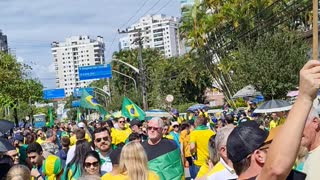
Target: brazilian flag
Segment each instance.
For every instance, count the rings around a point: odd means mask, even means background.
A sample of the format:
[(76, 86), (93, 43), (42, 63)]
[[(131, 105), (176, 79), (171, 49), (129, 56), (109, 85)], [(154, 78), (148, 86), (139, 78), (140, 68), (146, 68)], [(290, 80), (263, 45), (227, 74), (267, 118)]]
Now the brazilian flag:
[(134, 103), (128, 98), (124, 96), (122, 106), (122, 114), (123, 116), (131, 119), (135, 119), (135, 118), (140, 120), (144, 120), (146, 115), (144, 111), (138, 106)]
[(98, 111), (105, 116), (106, 115), (108, 114), (106, 110), (105, 111), (104, 107), (99, 104), (96, 99), (94, 99), (92, 95), (91, 95), (84, 89), (82, 93), (81, 99), (80, 102), (80, 107), (86, 108), (89, 109), (93, 109)]

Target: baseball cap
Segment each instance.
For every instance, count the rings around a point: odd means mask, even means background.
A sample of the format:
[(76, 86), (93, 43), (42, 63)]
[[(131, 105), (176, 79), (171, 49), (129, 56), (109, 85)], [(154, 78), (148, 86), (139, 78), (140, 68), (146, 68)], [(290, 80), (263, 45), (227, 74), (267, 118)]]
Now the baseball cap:
[(234, 129), (229, 136), (227, 142), (227, 154), (229, 159), (234, 163), (240, 162), (241, 160), (245, 159), (248, 155), (252, 153), (263, 145), (269, 134), (269, 132), (259, 128), (259, 125), (254, 121), (247, 121), (247, 122), (235, 128)]
[(140, 121), (135, 119), (129, 122), (130, 123), (130, 127), (133, 127), (134, 125), (141, 126), (142, 125)]
[(86, 125), (82, 122), (78, 123), (78, 125), (79, 128), (84, 128), (85, 126)]
[(173, 122), (172, 122), (171, 126), (174, 127), (172, 126), (178, 125), (179, 127), (179, 123), (175, 121)]

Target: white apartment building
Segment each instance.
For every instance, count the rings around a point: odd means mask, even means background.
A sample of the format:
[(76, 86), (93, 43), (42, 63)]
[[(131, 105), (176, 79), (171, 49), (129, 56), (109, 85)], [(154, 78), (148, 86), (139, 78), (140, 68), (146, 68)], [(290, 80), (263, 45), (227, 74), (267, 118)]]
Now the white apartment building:
[[(130, 33), (128, 33), (126, 37), (120, 39), (119, 45), (121, 50), (128, 49), (134, 49), (138, 47), (138, 44), (133, 42), (140, 36), (138, 30), (142, 31), (141, 32), (141, 36), (143, 39), (143, 48), (153, 48), (158, 49), (164, 52), (165, 57), (179, 56), (181, 53), (180, 49), (178, 31), (178, 27), (179, 19), (175, 17), (170, 16), (166, 16), (162, 14), (158, 15), (150, 15), (140, 18), (139, 22), (130, 26), (131, 27), (127, 29)], [(131, 31), (136, 31), (134, 32), (130, 32)]]
[(93, 81), (79, 81), (78, 67), (83, 66), (87, 66), (103, 64), (105, 63), (104, 53), (105, 45), (103, 41), (103, 37), (99, 36), (95, 39), (90, 39), (89, 36), (73, 36), (69, 38), (66, 38), (65, 42), (54, 42), (51, 44), (51, 48), (55, 66), (56, 76), (56, 86), (59, 88), (64, 88), (65, 90), (66, 96), (70, 96), (75, 88), (81, 88), (85, 87)]
[(129, 38), (130, 37), (126, 36), (119, 39), (119, 49), (124, 50), (129, 50), (130, 49)]

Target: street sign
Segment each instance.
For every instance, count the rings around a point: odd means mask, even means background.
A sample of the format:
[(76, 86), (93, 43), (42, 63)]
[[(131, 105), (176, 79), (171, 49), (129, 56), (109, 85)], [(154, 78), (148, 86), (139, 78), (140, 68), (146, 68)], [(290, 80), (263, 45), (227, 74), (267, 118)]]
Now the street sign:
[(112, 69), (110, 64), (107, 64), (105, 65), (86, 66), (83, 66), (79, 67), (79, 77), (80, 81), (85, 80), (101, 79), (106, 78), (111, 78), (112, 76)]
[(94, 89), (92, 87), (88, 87), (86, 88), (75, 88), (74, 91), (73, 96), (76, 97), (81, 97), (84, 90), (86, 90), (89, 94), (93, 96), (94, 94)]
[(43, 90), (43, 98), (47, 100), (58, 99), (66, 98), (65, 97), (65, 90), (62, 88), (58, 89), (49, 89)]
[(79, 100), (77, 101), (72, 101), (72, 107), (80, 107), (80, 101)]

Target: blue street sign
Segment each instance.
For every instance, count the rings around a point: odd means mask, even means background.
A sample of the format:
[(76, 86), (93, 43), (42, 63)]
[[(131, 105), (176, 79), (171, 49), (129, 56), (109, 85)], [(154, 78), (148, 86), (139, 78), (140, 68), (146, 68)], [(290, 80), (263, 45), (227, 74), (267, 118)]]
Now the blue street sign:
[(82, 66), (78, 68), (79, 70), (79, 79), (82, 80), (91, 80), (96, 79), (111, 78), (112, 76), (112, 69), (110, 64), (107, 64), (105, 65), (86, 66)]
[(72, 101), (72, 107), (80, 107), (80, 101), (79, 100), (77, 101)]
[(76, 97), (81, 97), (84, 89), (91, 95), (93, 96), (94, 94), (94, 89), (92, 87), (89, 87), (85, 88), (75, 88), (74, 91), (73, 96)]
[(65, 90), (62, 88), (58, 89), (49, 89), (43, 90), (43, 98), (47, 100), (56, 99), (66, 98), (65, 97)]

